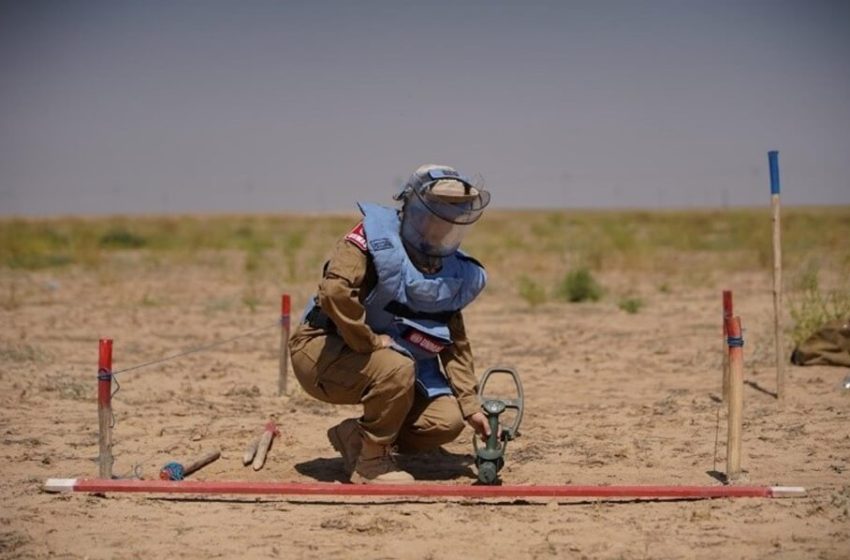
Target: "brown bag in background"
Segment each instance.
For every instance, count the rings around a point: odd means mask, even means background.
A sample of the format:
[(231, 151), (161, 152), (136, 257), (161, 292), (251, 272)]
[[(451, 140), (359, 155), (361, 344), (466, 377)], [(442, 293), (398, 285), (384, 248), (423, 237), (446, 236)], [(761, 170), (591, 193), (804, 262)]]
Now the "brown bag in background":
[(846, 318), (830, 321), (795, 348), (791, 356), (791, 362), (796, 365), (830, 365), (850, 367), (850, 317)]

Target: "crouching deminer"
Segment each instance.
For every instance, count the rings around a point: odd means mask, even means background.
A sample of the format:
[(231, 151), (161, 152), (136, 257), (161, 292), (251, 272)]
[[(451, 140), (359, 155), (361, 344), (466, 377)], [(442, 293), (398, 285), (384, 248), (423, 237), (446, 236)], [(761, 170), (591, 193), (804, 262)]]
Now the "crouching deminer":
[(417, 169), (395, 197), (400, 209), (365, 203), (359, 205), (364, 219), (338, 242), (329, 261), (325, 264), (321, 282), (290, 342), (293, 369), (301, 386), (311, 397), (333, 404), (363, 404), (363, 416), (347, 419), (327, 431), (329, 442), (342, 456), (347, 474), (355, 483), (404, 483), (414, 478), (397, 466), (392, 452), (413, 453), (434, 449), (457, 438), (466, 422), (483, 437), (489, 436), (489, 425), (479, 406), (471, 348), (465, 332), (462, 310), (474, 300), (485, 286), (487, 274), (478, 262), (458, 249), (465, 233), (480, 216), (490, 200), (489, 192), (475, 185), (448, 166), (426, 165)]

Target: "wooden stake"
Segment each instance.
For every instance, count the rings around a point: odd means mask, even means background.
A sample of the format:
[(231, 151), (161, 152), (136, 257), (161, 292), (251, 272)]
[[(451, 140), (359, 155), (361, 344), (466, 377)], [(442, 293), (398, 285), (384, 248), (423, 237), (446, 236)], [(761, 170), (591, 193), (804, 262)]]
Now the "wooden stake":
[(265, 425), (265, 430), (261, 436), (257, 447), (256, 454), (253, 460), (252, 467), (256, 472), (263, 467), (268, 452), (270, 448), (275, 435), (279, 435), (279, 431), (273, 420), (271, 420)]
[(727, 432), (727, 462), (726, 475), (728, 481), (735, 481), (741, 477), (742, 424), (743, 404), (743, 341), (740, 317), (730, 317), (726, 322), (728, 351), (729, 353), (730, 377), (728, 403)]
[(289, 351), (290, 320), (291, 302), (289, 294), (283, 294), (281, 300), (281, 336), (280, 347), (279, 374), (278, 397), (287, 394), (287, 386)]
[(215, 450), (206, 453), (198, 457), (184, 465), (177, 463), (168, 463), (160, 470), (160, 479), (170, 481), (182, 480), (186, 476), (188, 476), (200, 469), (216, 460), (220, 457), (220, 450)]
[(772, 219), (773, 225), (773, 295), (775, 340), (777, 387), (777, 397), (780, 403), (784, 402), (785, 394), (785, 384), (781, 317), (782, 313), (782, 264), (780, 214), (781, 214), (778, 151), (768, 151), (770, 172)]
[(184, 466), (184, 476), (187, 476), (220, 458), (220, 450), (214, 450), (207, 453), (196, 458), (191, 462)]
[(248, 445), (243, 454), (242, 461), (244, 466), (251, 464), (256, 454), (259, 444), (259, 438), (256, 438)]
[(99, 476), (103, 479), (112, 479), (112, 468), (114, 460), (112, 454), (112, 409), (111, 405), (112, 389), (112, 339), (100, 339), (99, 344), (98, 388), (99, 452)]
[(728, 403), (729, 381), (729, 354), (727, 344), (728, 333), (726, 327), (726, 323), (727, 319), (733, 316), (733, 298), (731, 290), (724, 290), (722, 293), (722, 304), (723, 308), (722, 325), (723, 340), (722, 341), (722, 399)]

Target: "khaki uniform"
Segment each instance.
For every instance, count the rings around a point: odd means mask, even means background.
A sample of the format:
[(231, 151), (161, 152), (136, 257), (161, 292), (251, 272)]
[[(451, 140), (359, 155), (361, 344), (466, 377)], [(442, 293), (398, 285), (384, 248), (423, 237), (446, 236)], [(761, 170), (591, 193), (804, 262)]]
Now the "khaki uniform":
[(462, 314), (458, 311), (448, 323), (454, 344), (442, 351), (439, 357), (456, 396), (441, 396), (430, 400), (414, 388), (415, 368), (413, 360), (391, 349), (383, 348), (379, 337), (366, 323), (363, 302), (377, 282), (377, 273), (369, 255), (351, 242), (340, 239), (326, 267), (317, 294), (319, 307), (333, 324), (327, 329), (303, 323), (296, 327), (290, 341), (291, 358), (295, 375), (304, 390), (315, 399), (334, 404), (363, 404), (364, 411), (359, 423), (363, 435), (375, 443), (383, 445), (397, 444), (401, 452), (414, 452), (436, 448), (455, 439), (463, 429), (464, 419), (480, 409), (470, 345), (465, 332)]

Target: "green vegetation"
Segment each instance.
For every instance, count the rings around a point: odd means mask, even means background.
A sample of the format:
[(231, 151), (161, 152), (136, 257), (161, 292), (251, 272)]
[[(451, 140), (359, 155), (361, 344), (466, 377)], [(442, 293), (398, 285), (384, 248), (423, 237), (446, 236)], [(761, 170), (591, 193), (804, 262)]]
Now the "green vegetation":
[(119, 226), (111, 229), (100, 236), (99, 241), (100, 246), (106, 248), (116, 248), (133, 249), (145, 246), (147, 242), (145, 238)]
[(566, 274), (557, 288), (556, 292), (559, 297), (567, 301), (574, 303), (586, 301), (598, 301), (602, 296), (602, 288), (587, 268), (579, 268), (570, 271)]
[(630, 314), (636, 314), (642, 309), (644, 305), (644, 301), (640, 298), (634, 297), (626, 297), (619, 300), (618, 304), (618, 308)]
[[(565, 262), (577, 262), (594, 271), (626, 269), (632, 270), (675, 271), (692, 264), (713, 270), (768, 270), (771, 263), (770, 218), (765, 210), (739, 209), (719, 211), (520, 211), (487, 213), (471, 232), (464, 246), (489, 266), (509, 266), (515, 281), (525, 271), (534, 269), (537, 282), (542, 278), (533, 265), (541, 265), (552, 278), (563, 274)], [(102, 258), (119, 251), (139, 250), (158, 255), (190, 255), (206, 251), (235, 250), (262, 256), (264, 261), (278, 262), (282, 273), (293, 280), (306, 263), (323, 260), (335, 241), (360, 219), (353, 213), (342, 216), (195, 216), (26, 219), (0, 220), (0, 268), (34, 269), (65, 266), (70, 264), (99, 265)], [(850, 267), (850, 253), (846, 249), (846, 240), (850, 238), (850, 207), (830, 208), (790, 208), (783, 210), (783, 253), (787, 270), (801, 265), (814, 255), (841, 255), (839, 264)]]
[[(492, 280), (487, 292), (510, 293), (535, 308), (554, 298), (569, 301), (595, 301), (604, 295), (598, 279), (622, 272), (648, 277), (661, 295), (694, 286), (715, 286), (728, 272), (770, 272), (772, 261), (770, 216), (767, 209), (732, 209), (719, 211), (495, 211), (486, 213), (465, 241), (464, 248), (485, 264)], [(355, 212), (333, 216), (286, 215), (69, 218), (0, 220), (0, 280), (15, 278), (0, 284), (0, 310), (17, 309), (27, 289), (29, 271), (82, 267), (95, 269), (102, 287), (115, 281), (117, 267), (168, 267), (184, 264), (200, 264), (218, 272), (241, 275), (242, 291), (209, 304), (209, 314), (230, 306), (253, 310), (268, 299), (264, 290), (284, 284), (290, 289), (311, 290), (334, 244), (360, 219)], [(788, 285), (786, 296), (795, 325), (793, 336), (798, 341), (831, 317), (847, 313), (850, 306), (846, 279), (850, 274), (850, 207), (788, 208), (783, 210), (783, 260), (787, 279), (803, 269), (799, 282)], [(645, 302), (624, 296), (617, 304), (626, 312), (640, 312)], [(143, 306), (165, 305), (162, 295), (147, 293), (140, 296)], [(821, 272), (812, 263), (825, 263)]]
[[(770, 271), (772, 260), (770, 215), (766, 209), (735, 209), (719, 211), (490, 211), (471, 231), (463, 247), (486, 265), (493, 281), (489, 290), (508, 290), (533, 307), (544, 305), (550, 296), (571, 302), (599, 300), (604, 292), (596, 278), (620, 271), (651, 276), (660, 294), (670, 294), (673, 286), (713, 286), (727, 272)], [(69, 218), (0, 220), (0, 272), (19, 279), (0, 283), (0, 309), (13, 310), (20, 306), (29, 271), (79, 267), (95, 268), (102, 286), (114, 281), (115, 264), (123, 267), (133, 262), (155, 268), (197, 262), (213, 269), (238, 272), (243, 276), (242, 293), (210, 302), (206, 311), (211, 314), (237, 305), (254, 312), (266, 298), (265, 287), (284, 283), (290, 288), (313, 289), (321, 267), (337, 240), (360, 219), (354, 212), (346, 215), (328, 216), (290, 215)], [(850, 316), (850, 287), (845, 279), (850, 275), (850, 207), (788, 208), (783, 210), (783, 260), (787, 278), (798, 278), (787, 285), (786, 298), (793, 322), (792, 338), (798, 343), (830, 319)], [(31, 359), (39, 353), (25, 346), (0, 351), (7, 360)], [(639, 313), (645, 303), (641, 298), (621, 296), (617, 307), (628, 313)], [(152, 293), (141, 295), (141, 306), (155, 307), (167, 303)]]
[(65, 218), (53, 219), (20, 219), (0, 220), (0, 268), (34, 270), (72, 265), (98, 266), (109, 255), (123, 251), (143, 251), (150, 254), (176, 257), (182, 259), (197, 257), (205, 252), (228, 250), (241, 251), (247, 255), (246, 268), (255, 269), (268, 262), (285, 268), (288, 278), (295, 278), (303, 251), (325, 254), (337, 238), (356, 223), (357, 217), (353, 214), (349, 217), (271, 216), (155, 217)]
[(796, 295), (790, 299), (790, 313), (793, 321), (792, 338), (795, 345), (800, 344), (826, 323), (836, 319), (845, 319), (850, 317), (850, 289), (845, 285), (835, 289), (824, 289), (820, 287), (819, 268), (811, 261), (801, 274), (797, 282)]
[[(465, 246), (489, 266), (510, 259), (511, 270), (520, 271), (538, 265), (548, 266), (552, 279), (563, 274), (565, 262), (580, 264), (595, 272), (610, 270), (652, 271), (663, 273), (677, 273), (683, 270), (728, 271), (770, 270), (772, 260), (770, 212), (760, 209), (731, 209), (708, 211), (550, 211), (494, 212), (486, 215), (471, 233)], [(830, 208), (783, 208), (783, 256), (786, 270), (800, 266), (812, 255), (841, 255), (840, 265), (850, 266), (850, 251), (846, 251), (846, 240), (850, 238), (850, 207)]]
[(546, 293), (545, 288), (524, 274), (519, 279), (518, 283), (519, 295), (529, 306), (534, 307), (543, 304), (546, 300)]
[(45, 351), (40, 348), (27, 344), (21, 343), (16, 344), (0, 346), (0, 360), (20, 363), (25, 362), (42, 362), (49, 361), (50, 357)]

